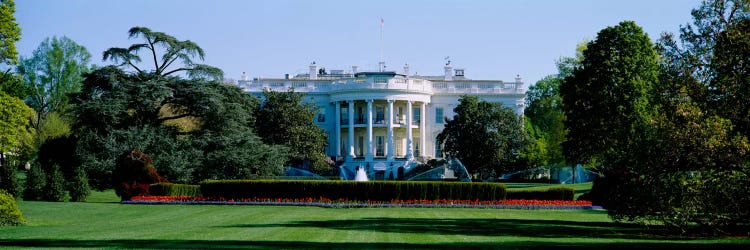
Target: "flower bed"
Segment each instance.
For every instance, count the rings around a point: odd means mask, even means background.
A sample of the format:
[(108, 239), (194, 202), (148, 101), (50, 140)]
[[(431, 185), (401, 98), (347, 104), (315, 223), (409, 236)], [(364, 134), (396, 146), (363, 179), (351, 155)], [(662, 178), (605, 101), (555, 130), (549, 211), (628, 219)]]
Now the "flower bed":
[(601, 209), (601, 206), (592, 206), (590, 201), (577, 200), (575, 201), (553, 200), (497, 200), (491, 201), (469, 200), (392, 200), (388, 202), (378, 201), (369, 201), (365, 202), (344, 200), (332, 200), (324, 198), (282, 199), (251, 198), (249, 199), (229, 199), (183, 196), (135, 196), (131, 200), (121, 202), (124, 204), (137, 204), (160, 205), (166, 204), (187, 205), (260, 205), (283, 206), (312, 206), (330, 208), (374, 208), (397, 207), (434, 208), (493, 208), (500, 209), (504, 208), (513, 209)]

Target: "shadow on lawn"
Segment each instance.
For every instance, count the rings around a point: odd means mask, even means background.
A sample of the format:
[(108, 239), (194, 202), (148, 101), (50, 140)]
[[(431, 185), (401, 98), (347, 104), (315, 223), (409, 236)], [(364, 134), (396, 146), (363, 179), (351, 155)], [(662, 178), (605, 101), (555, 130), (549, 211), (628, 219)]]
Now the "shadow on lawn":
[(593, 249), (631, 249), (640, 247), (665, 249), (733, 249), (731, 248), (742, 249), (747, 247), (746, 245), (722, 244), (692, 244), (670, 243), (590, 243), (575, 244), (528, 241), (506, 242), (446, 243), (429, 244), (395, 243), (328, 243), (297, 241), (249, 241), (233, 240), (221, 241), (199, 240), (65, 240), (43, 239), (29, 239), (25, 240), (0, 240), (0, 247), (84, 248), (128, 248), (151, 249), (195, 249), (218, 248), (238, 248), (261, 249), (271, 248), (296, 249), (426, 249), (454, 249), (467, 247), (472, 249), (509, 248), (539, 249), (560, 248)]
[(321, 228), (344, 230), (356, 230), (395, 233), (413, 233), (443, 235), (490, 236), (505, 236), (551, 238), (587, 237), (592, 238), (625, 239), (689, 240), (691, 238), (677, 238), (663, 235), (661, 230), (657, 228), (648, 229), (638, 225), (620, 224), (609, 222), (582, 222), (558, 220), (501, 219), (440, 219), (418, 218), (383, 218), (366, 218), (355, 220), (300, 221), (281, 224), (243, 224), (223, 226), (224, 227), (256, 228), (269, 227), (298, 227)]

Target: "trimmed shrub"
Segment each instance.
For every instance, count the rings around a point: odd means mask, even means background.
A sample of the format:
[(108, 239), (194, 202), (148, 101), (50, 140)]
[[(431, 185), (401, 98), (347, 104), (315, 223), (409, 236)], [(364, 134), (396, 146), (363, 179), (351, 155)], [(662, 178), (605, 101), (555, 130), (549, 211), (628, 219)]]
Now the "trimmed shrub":
[(130, 200), (131, 197), (141, 195), (149, 195), (149, 185), (153, 183), (167, 182), (167, 180), (158, 175), (154, 167), (152, 158), (138, 149), (133, 149), (125, 152), (118, 157), (115, 168), (112, 174), (116, 193), (123, 200)]
[(566, 187), (554, 187), (556, 188), (540, 189), (532, 189), (512, 190), (508, 190), (506, 197), (508, 199), (514, 199), (537, 200), (574, 200), (574, 189)]
[(17, 205), (15, 198), (9, 193), (2, 189), (0, 189), (0, 226), (7, 225), (19, 225), (25, 222), (25, 221), (21, 212)]
[(233, 199), (246, 198), (288, 198), (292, 199), (303, 198), (325, 198), (337, 200), (376, 201), (407, 200), (437, 200), (441, 199), (454, 200), (505, 200), (505, 185), (496, 183), (439, 182), (400, 182), (378, 181), (359, 182), (351, 181), (292, 181), (270, 180), (225, 180), (223, 181), (208, 181), (201, 183), (201, 193), (206, 197)]
[(46, 176), (44, 172), (38, 164), (33, 164), (29, 170), (27, 176), (25, 185), (25, 189), (23, 193), (23, 199), (29, 201), (40, 200), (44, 197), (46, 182)]
[(47, 174), (47, 181), (44, 192), (44, 200), (49, 201), (64, 201), (67, 194), (65, 186), (65, 180), (62, 172), (58, 166), (54, 165), (50, 173)]
[(84, 202), (90, 194), (91, 192), (86, 172), (80, 166), (74, 170), (74, 175), (72, 180), (70, 183), (68, 188), (70, 196), (70, 201), (75, 202)]
[(155, 184), (151, 184), (149, 188), (149, 194), (157, 196), (184, 196), (197, 197), (201, 196), (200, 185), (179, 184), (167, 183), (157, 183)]

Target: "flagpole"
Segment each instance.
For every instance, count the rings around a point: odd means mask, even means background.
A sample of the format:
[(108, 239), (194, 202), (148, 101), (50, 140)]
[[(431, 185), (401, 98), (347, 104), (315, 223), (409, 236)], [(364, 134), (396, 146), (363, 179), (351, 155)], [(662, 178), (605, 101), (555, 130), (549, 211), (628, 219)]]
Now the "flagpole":
[(383, 38), (384, 20), (381, 16), (380, 29), (380, 63), (379, 67), (380, 67), (379, 71), (384, 71), (384, 67), (383, 69), (384, 63), (384, 54)]

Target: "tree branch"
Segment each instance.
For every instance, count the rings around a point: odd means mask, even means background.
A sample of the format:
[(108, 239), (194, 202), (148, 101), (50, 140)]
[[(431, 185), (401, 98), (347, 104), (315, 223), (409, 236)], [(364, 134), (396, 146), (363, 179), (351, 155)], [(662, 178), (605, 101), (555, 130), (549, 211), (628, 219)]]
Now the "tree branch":
[(190, 113), (185, 113), (187, 114), (183, 114), (175, 116), (159, 118), (158, 120), (161, 122), (183, 118), (191, 116), (196, 116)]

